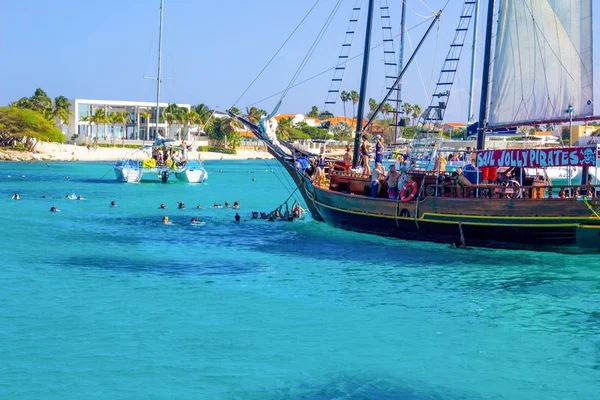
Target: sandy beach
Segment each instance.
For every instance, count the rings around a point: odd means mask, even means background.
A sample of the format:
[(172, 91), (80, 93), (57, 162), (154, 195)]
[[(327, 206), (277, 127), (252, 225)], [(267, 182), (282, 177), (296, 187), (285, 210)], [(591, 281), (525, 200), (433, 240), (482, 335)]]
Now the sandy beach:
[[(39, 143), (36, 147), (36, 153), (3, 149), (0, 149), (0, 160), (11, 161), (28, 161), (32, 160), (49, 161), (114, 161), (124, 159), (134, 159), (141, 160), (150, 158), (150, 154), (145, 154), (134, 149), (122, 148), (116, 147), (110, 148), (100, 147), (88, 150), (87, 147), (68, 144), (46, 143)], [(245, 150), (238, 150), (236, 155), (210, 152), (200, 152), (190, 151), (189, 155), (191, 160), (235, 160), (260, 159), (269, 159), (273, 158), (268, 152)]]

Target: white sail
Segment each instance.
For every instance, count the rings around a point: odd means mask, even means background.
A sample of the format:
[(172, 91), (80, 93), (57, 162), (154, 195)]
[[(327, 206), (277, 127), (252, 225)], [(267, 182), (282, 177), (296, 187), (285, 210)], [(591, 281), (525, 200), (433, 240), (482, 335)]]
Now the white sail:
[(572, 118), (593, 116), (592, 0), (499, 0), (497, 36), (490, 103), (489, 126), (541, 123), (569, 119), (567, 108), (573, 107)]

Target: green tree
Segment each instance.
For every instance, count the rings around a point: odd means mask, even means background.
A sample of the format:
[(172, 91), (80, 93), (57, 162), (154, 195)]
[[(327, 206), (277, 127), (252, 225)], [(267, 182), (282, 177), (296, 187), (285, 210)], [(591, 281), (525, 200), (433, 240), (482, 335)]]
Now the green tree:
[(177, 116), (177, 121), (179, 125), (178, 130), (178, 134), (179, 140), (182, 140), (181, 130), (182, 127), (188, 131), (189, 133), (190, 119), (190, 110), (184, 107), (182, 107), (178, 109)]
[(112, 118), (110, 119), (116, 123), (120, 123), (122, 127), (122, 144), (124, 148), (124, 142), (126, 138), (127, 134), (127, 124), (131, 121), (127, 112), (122, 112), (124, 113), (116, 113), (112, 114)]
[(162, 115), (164, 119), (167, 123), (169, 128), (169, 133), (168, 137), (173, 139), (175, 138), (172, 131), (172, 127), (175, 122), (178, 121), (179, 115), (179, 107), (175, 104), (169, 104), (164, 110)]
[(341, 142), (345, 141), (346, 137), (350, 137), (352, 133), (353, 129), (351, 125), (344, 121), (338, 123), (331, 128), (331, 133), (333, 133), (335, 139), (340, 141)]
[(276, 134), (279, 139), (284, 140), (289, 140), (292, 134), (293, 127), (292, 124), (292, 118), (282, 118), (278, 123)]
[(410, 103), (404, 102), (401, 109), (402, 113), (406, 116), (408, 121), (410, 121), (410, 118), (413, 111), (413, 107)]
[(312, 106), (311, 111), (307, 113), (307, 115), (305, 116), (312, 118), (318, 118), (319, 114), (319, 110), (318, 110), (317, 106)]
[(346, 119), (347, 117), (345, 104), (347, 103), (345, 102), (351, 101), (351, 95), (350, 93), (346, 91), (342, 91), (340, 95), (340, 100), (342, 101), (343, 105), (344, 118)]
[(204, 125), (207, 123), (210, 118), (212, 114), (212, 112), (209, 108), (209, 107), (202, 103), (193, 107), (193, 109), (198, 115), (200, 119), (199, 123), (201, 124), (203, 129), (204, 129)]
[(359, 93), (353, 90), (353, 91), (350, 92), (350, 97), (353, 104), (353, 114), (354, 126), (356, 126), (356, 104), (358, 103), (359, 99)]
[(99, 137), (99, 130), (100, 124), (105, 124), (109, 122), (109, 118), (106, 114), (104, 110), (98, 107), (95, 111), (89, 118), (90, 123), (96, 125), (96, 131), (95, 142), (97, 142)]
[(56, 120), (61, 127), (68, 121), (69, 117), (73, 115), (73, 112), (70, 110), (71, 104), (67, 98), (63, 96), (59, 96), (54, 99), (54, 102), (52, 108), (52, 116), (54, 120)]
[(415, 125), (422, 112), (422, 111), (421, 107), (417, 104), (414, 104), (413, 106), (412, 115), (413, 121), (413, 125)]
[(241, 116), (242, 114), (240, 110), (236, 107), (232, 107), (229, 111), (233, 114), (237, 116)]
[(319, 115), (318, 117), (323, 120), (325, 120), (333, 118), (334, 116), (331, 112), (327, 111), (322, 111)]
[(258, 107), (252, 107), (249, 109), (247, 109), (247, 115), (246, 117), (248, 120), (250, 122), (257, 125), (262, 117), (265, 115), (267, 115), (265, 111), (257, 108)]
[(145, 111), (141, 113), (140, 113), (139, 117), (142, 119), (143, 119), (145, 126), (145, 130), (143, 138), (144, 143), (146, 141), (144, 140), (149, 140), (149, 120), (151, 115), (149, 112)]
[(91, 134), (91, 120), (90, 116), (86, 115), (84, 116), (82, 116), (80, 120), (82, 122), (86, 122), (87, 127), (86, 132), (86, 136), (92, 135)]
[(61, 131), (53, 126), (50, 122), (45, 119), (41, 113), (27, 109), (22, 109), (15, 107), (0, 107), (0, 146), (27, 150), (31, 152), (39, 141), (54, 142), (64, 143), (64, 136)]
[(368, 101), (370, 112), (369, 110), (368, 117), (371, 118), (374, 114), (374, 113), (377, 108), (379, 104), (374, 98), (369, 98), (369, 101)]
[(44, 110), (51, 109), (53, 104), (51, 99), (41, 88), (37, 88), (34, 93), (30, 100), (31, 107), (34, 111), (43, 112)]

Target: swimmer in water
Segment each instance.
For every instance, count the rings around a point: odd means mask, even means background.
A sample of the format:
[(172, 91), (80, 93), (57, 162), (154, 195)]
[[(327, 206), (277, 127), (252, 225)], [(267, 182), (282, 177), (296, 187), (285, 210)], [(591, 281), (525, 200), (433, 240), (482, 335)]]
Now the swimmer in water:
[(252, 180), (254, 182), (257, 180), (253, 177)]
[(178, 202), (178, 208), (181, 209), (185, 209), (185, 205), (184, 202)]
[(44, 199), (48, 197), (45, 195), (43, 195), (42, 198), (44, 198)]
[(197, 207), (197, 209), (201, 209), (202, 208), (201, 204), (198, 204)]
[(166, 209), (167, 208), (165, 204), (164, 203), (160, 205), (160, 209)]
[(235, 201), (232, 208), (235, 209), (239, 209), (239, 201)]
[(117, 207), (116, 202), (115, 201), (111, 201), (110, 206), (113, 207)]
[(215, 202), (213, 206), (215, 208), (223, 208), (223, 206), (219, 205)]
[(53, 205), (50, 209), (51, 212), (59, 212), (61, 211), (54, 206)]
[(190, 224), (193, 225), (203, 225), (206, 223), (202, 221), (199, 221), (198, 217), (195, 217), (191, 219)]
[(258, 219), (259, 213), (257, 212), (252, 212), (252, 219)]
[(225, 208), (230, 208), (230, 206), (228, 202), (225, 202)]
[(168, 216), (164, 216), (162, 222), (162, 223), (166, 225), (170, 225), (172, 223), (169, 220)]
[(78, 197), (77, 195), (77, 200), (84, 200), (84, 199), (80, 194)]
[(241, 216), (237, 213), (236, 212), (234, 219), (235, 217), (235, 221), (237, 222), (240, 222), (241, 218)]
[(14, 193), (12, 197), (12, 199), (16, 200), (20, 200), (20, 195), (18, 193)]

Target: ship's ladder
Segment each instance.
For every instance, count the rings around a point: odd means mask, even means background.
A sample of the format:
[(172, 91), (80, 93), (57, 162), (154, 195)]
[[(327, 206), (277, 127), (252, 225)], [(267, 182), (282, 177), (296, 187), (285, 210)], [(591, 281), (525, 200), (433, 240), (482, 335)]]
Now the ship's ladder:
[(468, 31), (475, 12), (476, 0), (465, 0), (452, 43), (445, 59), (434, 91), (431, 97), (431, 102), (419, 118), (414, 138), (410, 145), (409, 152), (412, 161), (417, 161), (416, 164), (411, 163), (411, 169), (416, 168), (422, 168), (423, 164), (418, 161), (430, 160), (434, 153), (434, 147), (440, 136), (445, 113), (458, 68), (462, 51), (464, 47)]
[[(344, 39), (337, 63), (334, 69), (334, 73), (331, 82), (325, 101), (324, 111), (334, 107), (340, 94), (345, 71), (350, 57), (352, 46), (356, 33), (361, 13), (363, 0), (356, 0), (352, 10), (351, 16), (345, 33)], [(335, 115), (333, 111), (330, 112)]]
[[(385, 70), (385, 85), (386, 91), (390, 90), (400, 72), (396, 55), (392, 25), (390, 13), (390, 8), (388, 4), (388, 0), (380, 0), (380, 9), (383, 44), (383, 59)], [(396, 121), (395, 115), (398, 111), (396, 108), (397, 98), (400, 88), (396, 87), (394, 90), (394, 95), (390, 98), (389, 102), (393, 107), (391, 113)], [(395, 123), (390, 126), (395, 126)]]

